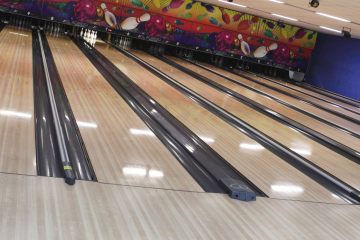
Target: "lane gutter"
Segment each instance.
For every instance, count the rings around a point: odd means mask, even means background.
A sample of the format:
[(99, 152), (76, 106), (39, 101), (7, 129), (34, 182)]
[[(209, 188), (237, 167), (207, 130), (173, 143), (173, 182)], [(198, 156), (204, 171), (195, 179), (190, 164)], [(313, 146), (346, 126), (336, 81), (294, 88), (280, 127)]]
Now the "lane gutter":
[[(338, 125), (311, 113), (301, 109), (275, 97), (269, 94), (263, 92), (255, 88), (242, 83), (232, 79), (209, 68), (198, 63), (192, 61), (186, 60), (189, 62), (201, 68), (213, 73), (230, 81), (245, 88), (262, 95), (271, 99), (287, 107), (306, 115), (319, 121), (337, 129), (343, 132), (352, 136), (360, 139), (360, 134), (358, 134), (348, 129)], [(251, 80), (248, 76), (244, 75), (239, 75), (239, 76), (249, 80)]]
[(57, 109), (53, 90), (48, 67), (44, 50), (43, 45), (42, 38), (39, 30), (33, 30), (37, 32), (36, 33), (39, 43), (39, 47), (43, 70), (45, 75), (45, 81), (49, 98), (50, 105), (56, 136), (56, 138), (60, 156), (60, 158), (63, 168), (65, 182), (70, 185), (75, 184), (75, 178), (76, 180), (75, 174), (69, 159), (68, 150), (65, 143), (64, 137), (64, 133), (60, 123), (59, 114)]
[[(285, 116), (278, 112), (276, 112), (253, 100), (216, 82), (193, 71), (187, 68), (186, 69), (187, 73), (197, 78), (202, 78), (202, 81), (208, 83), (213, 87), (220, 91), (230, 95), (240, 102), (250, 107), (255, 110), (264, 114), (279, 122), (280, 122), (319, 143), (358, 164), (360, 164), (360, 152), (357, 151), (343, 144), (320, 133), (300, 123)], [(182, 59), (201, 68), (225, 79), (229, 81), (234, 81), (226, 76), (225, 76), (210, 69), (197, 64), (188, 60)], [(262, 94), (263, 96), (270, 97), (270, 96)]]
[[(205, 191), (221, 192), (226, 192), (233, 198), (248, 201), (255, 200), (256, 196), (266, 196), (264, 193), (234, 168), (201, 139), (172, 115), (164, 108), (152, 98), (111, 62), (98, 51), (83, 40), (72, 38), (74, 42), (118, 93), (138, 115), (164, 144), (168, 140), (172, 140), (165, 145), (173, 154), (176, 149), (179, 154), (174, 155), (185, 168), (202, 187), (209, 186)], [(185, 167), (188, 166), (197, 166), (197, 173), (201, 173), (201, 175), (194, 175), (194, 169)], [(187, 156), (187, 158), (179, 158), (182, 156)], [(174, 144), (179, 147), (174, 149)], [(198, 177), (203, 175), (206, 174), (206, 177)], [(164, 138), (164, 132), (168, 138)]]
[[(253, 78), (247, 76), (246, 80), (247, 79), (253, 82), (280, 93), (298, 100), (304, 103), (317, 108), (325, 111), (329, 113), (347, 120), (351, 122), (356, 124), (360, 124), (360, 120), (358, 119), (356, 119), (347, 115), (322, 106), (316, 103), (311, 102), (301, 97), (297, 96), (294, 95), (288, 92), (277, 88), (266, 83), (264, 83)], [(232, 72), (235, 74), (242, 77), (245, 77), (245, 75), (237, 72)]]
[[(268, 136), (259, 131), (255, 128), (239, 119), (235, 116), (202, 97), (193, 91), (184, 86), (169, 76), (142, 60), (136, 56), (117, 47), (113, 46), (123, 53), (128, 56), (132, 55), (134, 60), (136, 59), (137, 62), (144, 66), (148, 65), (148, 69), (152, 72), (163, 79), (165, 75), (167, 79), (171, 79), (172, 84), (182, 91), (192, 95), (190, 95), (192, 99), (197, 99), (197, 101), (205, 106), (211, 111), (239, 130), (258, 142), (272, 152), (294, 167), (296, 168), (326, 188), (330, 191), (351, 202), (357, 204), (360, 202), (360, 192), (356, 189), (304, 158), (300, 155)], [(169, 59), (159, 58), (170, 65), (173, 61)], [(183, 67), (175, 63), (174, 67), (178, 68), (180, 71)]]
[(53, 57), (52, 53), (45, 34), (42, 32), (41, 34), (44, 52), (46, 57), (47, 65), (49, 73), (51, 77), (52, 90), (53, 90), (56, 103), (56, 108), (59, 113), (59, 118), (61, 126), (64, 132), (64, 138), (66, 146), (68, 150), (69, 159), (73, 167), (75, 175), (77, 180), (97, 181), (96, 175), (92, 165), (86, 148), (79, 129), (64, 88)]
[[(334, 103), (330, 101), (317, 96), (312, 95), (308, 93), (298, 89), (290, 87), (290, 86), (285, 84), (281, 81), (279, 80), (275, 80), (268, 77), (267, 76), (259, 75), (256, 74), (248, 71), (244, 71), (247, 73), (252, 75), (263, 79), (281, 86), (292, 90), (298, 92), (316, 99), (330, 104), (347, 111), (351, 112), (360, 116), (360, 113), (353, 110), (345, 106), (343, 106), (337, 103)], [(287, 81), (288, 84), (300, 87), (299, 85), (296, 85), (292, 83), (289, 81)]]

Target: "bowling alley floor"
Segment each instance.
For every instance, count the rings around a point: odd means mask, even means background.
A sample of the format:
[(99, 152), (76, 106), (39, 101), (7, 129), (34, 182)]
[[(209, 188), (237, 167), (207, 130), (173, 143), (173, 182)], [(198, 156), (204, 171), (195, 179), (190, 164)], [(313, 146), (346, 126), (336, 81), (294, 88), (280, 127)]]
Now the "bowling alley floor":
[[(13, 130), (0, 132), (2, 147), (0, 166), (0, 239), (75, 239), (107, 239), (205, 239), (359, 239), (360, 231), (358, 224), (360, 217), (360, 206), (353, 204), (348, 204), (344, 201), (337, 201), (337, 196), (325, 191), (334, 201), (319, 201), (325, 189), (310, 181), (307, 177), (294, 174), (277, 163), (275, 157), (268, 167), (275, 169), (278, 175), (259, 173), (258, 184), (269, 185), (269, 177), (277, 181), (282, 177), (297, 178), (301, 184), (312, 189), (308, 195), (308, 200), (294, 197), (286, 199), (273, 194), (268, 197), (257, 197), (256, 201), (247, 202), (231, 199), (227, 194), (205, 193), (186, 171), (162, 145), (159, 140), (130, 137), (129, 126), (145, 129), (145, 125), (120, 98), (70, 39), (47, 37), (75, 116), (95, 121), (103, 127), (96, 129), (82, 129), (81, 133), (91, 155), (91, 159), (97, 173), (98, 182), (77, 180), (75, 185), (71, 186), (65, 184), (62, 178), (36, 176), (36, 161), (31, 156), (35, 155), (33, 128), (33, 119), (29, 113), (28, 121), (2, 120), (0, 127)], [(10, 101), (3, 100), (2, 108), (22, 106), (24, 112), (33, 112), (32, 94), (31, 51), (32, 44), (30, 31), (8, 28), (0, 32), (0, 47), (3, 59), (12, 59), (0, 62), (1, 75), (0, 82), (2, 97), (8, 91)], [(123, 168), (134, 163), (141, 164), (148, 168), (155, 167), (167, 170), (160, 181), (152, 180), (142, 175), (136, 179), (125, 176)], [(118, 62), (119, 66), (128, 67), (128, 75), (136, 76), (129, 66), (140, 67), (123, 57)], [(186, 110), (194, 109), (198, 105), (187, 100)], [(260, 164), (247, 172), (259, 172), (260, 166), (265, 164)], [(168, 107), (170, 102), (169, 98), (165, 98), (164, 106)], [(232, 134), (236, 132), (226, 131), (226, 139)], [(238, 167), (242, 166), (246, 162), (238, 160)], [(19, 133), (13, 129), (29, 129)], [(178, 93), (173, 98), (181, 99), (182, 95)], [(13, 84), (8, 84), (8, 79), (14, 79)], [(204, 112), (200, 112), (203, 119), (207, 116)], [(133, 143), (131, 148), (124, 143)], [(248, 163), (253, 163), (255, 158), (251, 158)], [(126, 141), (122, 143), (120, 135)], [(168, 71), (174, 75), (176, 71)], [(173, 92), (163, 90), (167, 94)]]
[(241, 202), (230, 198), (226, 195), (185, 191), (179, 191), (78, 181), (75, 186), (69, 186), (63, 183), (62, 179), (33, 176), (17, 175), (1, 173), (0, 178), (0, 187), (2, 191), (0, 199), (1, 220), (0, 225), (0, 233), (1, 239), (178, 239), (358, 239), (360, 232), (358, 225), (360, 214), (359, 206), (351, 205), (316, 203), (275, 199), (259, 198), (254, 202)]

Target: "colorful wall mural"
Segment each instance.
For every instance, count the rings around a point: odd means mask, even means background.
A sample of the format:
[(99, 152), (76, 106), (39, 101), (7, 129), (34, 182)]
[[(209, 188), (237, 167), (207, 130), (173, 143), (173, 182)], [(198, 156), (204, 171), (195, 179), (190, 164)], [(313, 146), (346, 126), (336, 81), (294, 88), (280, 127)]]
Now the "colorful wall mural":
[(235, 11), (192, 0), (113, 0), (109, 1), (87, 0), (0, 0), (0, 6), (10, 9), (16, 9), (20, 12), (47, 18), (53, 17), (53, 20), (85, 23), (111, 29), (115, 31), (128, 31), (132, 33), (145, 35), (156, 41), (165, 41), (199, 49), (207, 49), (222, 54), (231, 54), (235, 56), (246, 56), (266, 60), (278, 65), (305, 70), (316, 42), (317, 33), (309, 30)]

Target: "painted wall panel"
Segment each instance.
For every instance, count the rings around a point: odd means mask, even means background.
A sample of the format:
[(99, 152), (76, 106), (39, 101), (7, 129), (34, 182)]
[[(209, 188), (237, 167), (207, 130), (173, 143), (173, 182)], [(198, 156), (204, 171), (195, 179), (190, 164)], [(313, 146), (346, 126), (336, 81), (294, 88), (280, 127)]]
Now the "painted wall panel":
[(355, 99), (360, 100), (360, 39), (350, 39), (334, 36), (322, 34), (319, 34), (318, 40), (311, 62), (310, 70), (307, 75), (306, 82), (313, 85), (350, 97)]
[(80, 22), (113, 29), (115, 31), (127, 30), (133, 33), (143, 34), (162, 41), (176, 42), (193, 48), (210, 49), (216, 52), (226, 54), (232, 54), (236, 56), (246, 56), (263, 59), (285, 67), (306, 69), (310, 57), (316, 41), (317, 36), (316, 32), (247, 14), (192, 0), (124, 0), (104, 1), (82, 0), (44, 0), (40, 1), (26, 0), (0, 0), (0, 5), (8, 9), (17, 9), (24, 13), (29, 12), (34, 15), (46, 18), (54, 17), (58, 21), (66, 20), (70, 22)]

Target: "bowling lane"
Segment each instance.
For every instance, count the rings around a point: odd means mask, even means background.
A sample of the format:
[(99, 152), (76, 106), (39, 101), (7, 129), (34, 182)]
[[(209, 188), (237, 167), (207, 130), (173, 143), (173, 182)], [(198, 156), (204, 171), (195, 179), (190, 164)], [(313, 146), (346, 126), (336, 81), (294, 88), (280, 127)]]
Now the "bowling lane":
[(200, 187), (161, 142), (113, 89), (74, 43), (70, 39), (48, 37), (50, 46), (68, 98), (78, 124), (83, 139), (99, 182), (160, 188), (194, 191), (204, 191)]
[[(237, 169), (269, 196), (273, 198), (277, 198), (310, 201), (333, 202), (342, 202), (342, 200), (336, 198), (327, 190), (294, 168), (247, 136), (232, 127), (170, 86), (165, 83), (160, 79), (150, 73), (133, 61), (112, 48), (107, 46), (97, 46), (97, 49), (101, 52), (131, 79), (163, 106), (172, 114), (207, 143), (233, 166)], [(174, 75), (179, 74), (174, 70), (170, 70), (167, 74)], [(144, 54), (137, 52), (138, 56), (152, 58)]]
[(222, 69), (213, 66), (208, 64), (201, 63), (201, 64), (214, 70), (232, 79), (242, 83), (249, 86), (253, 87), (258, 90), (273, 96), (301, 109), (302, 109), (315, 115), (334, 123), (358, 134), (360, 134), (360, 128), (359, 124), (353, 123), (347, 120), (340, 117), (334, 115), (318, 108), (311, 106), (298, 100), (280, 93), (276, 91), (263, 86), (252, 81)]
[[(199, 94), (216, 104), (222, 107), (236, 116), (284, 145), (325, 170), (356, 188), (360, 190), (360, 179), (358, 175), (360, 172), (360, 165), (351, 161), (335, 152), (329, 149), (287, 126), (267, 116), (256, 111), (224, 93), (220, 92), (209, 86), (172, 67), (158, 59), (155, 59), (150, 56), (146, 56), (139, 54), (142, 58), (155, 66), (160, 66), (166, 72), (172, 71), (172, 75), (175, 79)], [(182, 65), (188, 67), (188, 64), (193, 65), (185, 61), (174, 58), (170, 59), (175, 60)], [(226, 86), (226, 83), (218, 81), (217, 82)], [(206, 72), (200, 73), (207, 76)]]
[(33, 89), (32, 32), (9, 26), (6, 26), (0, 33), (0, 128), (0, 172), (5, 172), (23, 174), (36, 175), (36, 160), (35, 141), (34, 118)]
[[(347, 110), (347, 109), (342, 108), (331, 103), (329, 103), (313, 97), (287, 87), (276, 83), (255, 75), (251, 75), (247, 73), (244, 73), (258, 81), (268, 85), (287, 92), (295, 96), (300, 97), (308, 101), (319, 105), (327, 109), (329, 109), (346, 115), (355, 119), (360, 119), (360, 109), (355, 107), (350, 108), (349, 106), (350, 110), (355, 111), (355, 113)], [(334, 102), (335, 101), (329, 100), (330, 102)]]
[[(294, 120), (308, 127), (329, 137), (354, 149), (355, 150), (360, 151), (359, 139), (342, 131), (338, 129), (323, 123), (320, 121), (301, 113), (262, 95), (245, 88), (206, 70), (185, 61), (182, 61), (176, 58), (168, 57), (175, 61), (179, 61), (182, 65), (194, 71), (219, 83), (263, 105)], [(221, 71), (217, 68), (211, 68), (214, 70), (224, 75), (225, 75), (225, 71)]]
[[(335, 99), (308, 89), (302, 87), (295, 84), (288, 83), (281, 80), (273, 79), (273, 81), (275, 81), (279, 84), (274, 84), (276, 85), (280, 84), (287, 87), (286, 89), (290, 88), (296, 90), (300, 91), (304, 93), (308, 94), (314, 97), (323, 99), (327, 101), (332, 102), (340, 106), (342, 106), (348, 108), (353, 111), (360, 113), (360, 108)], [(251, 77), (254, 77), (254, 74), (249, 73), (245, 72), (242, 72), (242, 73)], [(309, 99), (313, 99), (311, 97), (307, 96)], [(267, 82), (272, 82), (269, 80), (267, 80)], [(304, 94), (301, 95), (304, 96)]]
[(317, 94), (319, 94), (319, 96), (325, 96), (330, 98), (328, 99), (333, 99), (340, 103), (347, 104), (351, 106), (356, 106), (354, 107), (360, 108), (360, 100), (353, 99), (332, 91), (324, 89), (325, 88), (315, 86), (307, 83), (306, 82), (300, 85), (295, 85), (303, 89), (305, 89), (311, 92), (313, 92)]

